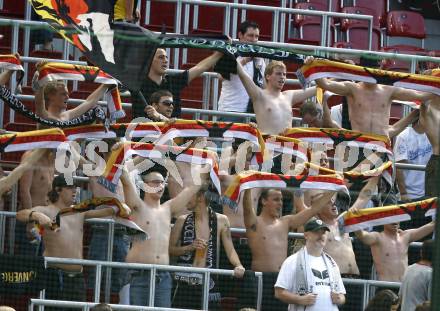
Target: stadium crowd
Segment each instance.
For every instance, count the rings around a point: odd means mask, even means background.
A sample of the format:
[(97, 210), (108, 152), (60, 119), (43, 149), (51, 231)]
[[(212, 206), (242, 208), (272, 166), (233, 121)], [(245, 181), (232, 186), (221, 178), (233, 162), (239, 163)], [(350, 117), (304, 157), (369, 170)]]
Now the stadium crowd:
[[(10, 211), (5, 196), (13, 185), (19, 184), (19, 205), (15, 230), (15, 256), (9, 257), (9, 265), (20, 264), (19, 258), (53, 257), (79, 259), (107, 260), (109, 227), (104, 223), (94, 223), (86, 230), (85, 221), (92, 218), (112, 218), (126, 213), (139, 228), (148, 234), (148, 239), (131, 238), (125, 225), (115, 223), (113, 241), (113, 261), (119, 262), (233, 270), (234, 278), (211, 274), (209, 281), (209, 310), (223, 310), (226, 297), (233, 297), (235, 310), (256, 310), (258, 281), (255, 272), (262, 272), (263, 277), (261, 310), (361, 310), (362, 286), (344, 283), (342, 279), (371, 279), (403, 283), (399, 288), (379, 288), (365, 310), (397, 310), (399, 304), (402, 311), (423, 310), (421, 304), (431, 299), (431, 284), (434, 222), (415, 212), (409, 212), (411, 220), (403, 224), (391, 222), (379, 227), (355, 230), (351, 235), (340, 228), (341, 212), (359, 213), (362, 209), (414, 202), (437, 196), (440, 191), (439, 174), (440, 140), (438, 128), (440, 121), (440, 97), (430, 93), (371, 83), (319, 78), (314, 86), (296, 90), (283, 90), (286, 80), (286, 66), (284, 62), (253, 57), (237, 57), (237, 70), (228, 77), (218, 77), (223, 81), (218, 110), (234, 112), (255, 112), (256, 123), (251, 126), (266, 134), (283, 136), (293, 125), (292, 109), (300, 106), (303, 122), (311, 127), (344, 129), (373, 134), (394, 140), (393, 148), (396, 162), (427, 165), (427, 172), (397, 169), (397, 183), (389, 185), (380, 174), (360, 183), (344, 180), (351, 193), (351, 198), (332, 190), (283, 189), (257, 187), (243, 191), (235, 208), (221, 200), (207, 170), (197, 164), (178, 162), (171, 157), (146, 169), (140, 169), (144, 159), (138, 156), (124, 165), (120, 179), (112, 192), (102, 183), (99, 175), (89, 177), (88, 183), (69, 183), (56, 162), (78, 158), (79, 168), (98, 166), (99, 160), (109, 161), (112, 153), (125, 143), (119, 138), (105, 138), (106, 150), (98, 148), (87, 154), (70, 146), (70, 154), (64, 159), (53, 149), (26, 150), (19, 166), (0, 178), (1, 210)], [(111, 268), (111, 292), (119, 295), (118, 303), (148, 307), (151, 285), (155, 284), (154, 307), (201, 309), (205, 279), (201, 273), (158, 270), (152, 282), (149, 269)], [(164, 122), (171, 127), (181, 118), (180, 92), (194, 79), (214, 67), (224, 54), (217, 51), (194, 66), (176, 75), (167, 73), (169, 63), (166, 49), (158, 48), (141, 89), (142, 96), (147, 99), (147, 106), (138, 95), (133, 97), (133, 118), (144, 118), (145, 122)], [(63, 81), (55, 81), (39, 86), (34, 82), (35, 110), (41, 117), (58, 121), (66, 121), (80, 116), (97, 105), (110, 86), (101, 84), (84, 102), (72, 109), (68, 109), (69, 90)], [(171, 142), (185, 147), (217, 151), (222, 163), (218, 174), (223, 195), (238, 176), (253, 167), (253, 150), (237, 139), (233, 142), (200, 137), (191, 137)], [(45, 273), (45, 299), (87, 301), (88, 290), (95, 287), (95, 270), (78, 264), (48, 263)], [(393, 126), (388, 125), (392, 100), (419, 101), (421, 106)], [(91, 208), (68, 213), (59, 217), (58, 213), (89, 198), (114, 198), (123, 204), (117, 208), (108, 202), (97, 209)], [(259, 36), (259, 24), (246, 20), (239, 27), (240, 42), (257, 43)], [(348, 110), (337, 118), (329, 109), (327, 101), (335, 93), (345, 98)], [(319, 151), (319, 166), (333, 170), (335, 158), (330, 153)], [(408, 258), (410, 243), (424, 240), (423, 245), (415, 258)], [(0, 76), (0, 85), (7, 85), (14, 71), (6, 69)], [(1, 301), (19, 299), (20, 294), (0, 292)], [(282, 174), (280, 157), (275, 158), (270, 172)], [(303, 232), (304, 239), (289, 239), (288, 232)], [(241, 122), (235, 117), (221, 117), (223, 122)], [(353, 169), (371, 159), (365, 157), (354, 164)], [(311, 65), (316, 59), (307, 57), (303, 65)], [(58, 307), (45, 307), (45, 310), (71, 310)], [(99, 306), (95, 310), (111, 310), (110, 306)], [(366, 67), (378, 67), (371, 62), (360, 64)], [(88, 244), (88, 254), (83, 254), (84, 243)], [(231, 228), (245, 230), (244, 236)], [(384, 154), (376, 151), (376, 158), (383, 158)], [(82, 239), (89, 229), (89, 241)], [(323, 101), (319, 102), (319, 92), (323, 92)], [(38, 63), (36, 71), (46, 64)], [(54, 228), (55, 219), (59, 228)]]

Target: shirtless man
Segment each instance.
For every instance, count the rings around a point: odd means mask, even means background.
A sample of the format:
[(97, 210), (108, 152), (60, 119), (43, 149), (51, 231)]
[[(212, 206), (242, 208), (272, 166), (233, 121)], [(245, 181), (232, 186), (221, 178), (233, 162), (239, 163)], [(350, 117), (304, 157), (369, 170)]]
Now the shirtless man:
[[(83, 227), (85, 219), (110, 216), (116, 214), (112, 207), (106, 208), (68, 215), (60, 217), (60, 226), (58, 230), (52, 230), (51, 226), (58, 213), (63, 209), (71, 206), (75, 202), (76, 186), (69, 186), (62, 174), (53, 179), (52, 190), (48, 193), (50, 204), (46, 206), (37, 206), (30, 209), (26, 209), (22, 210), (17, 213), (17, 220), (25, 223), (34, 221), (44, 228), (44, 233), (43, 237), (45, 246), (44, 257), (53, 257), (83, 259)], [(46, 289), (46, 298), (58, 300), (86, 301), (86, 294), (84, 280), (82, 273), (83, 267), (79, 265), (65, 264), (50, 264), (47, 270), (49, 286)], [(58, 307), (50, 310), (65, 310)]]
[(421, 104), (420, 109), (420, 120), (428, 139), (432, 146), (432, 155), (426, 166), (425, 181), (425, 195), (430, 197), (435, 196), (440, 196), (440, 133), (439, 129), (440, 123), (440, 96), (437, 96), (433, 99)]
[[(177, 256), (177, 265), (199, 267), (216, 268), (218, 264), (216, 260), (217, 249), (216, 244), (220, 239), (227, 256), (231, 264), (234, 268), (234, 273), (236, 277), (242, 277), (245, 270), (241, 263), (232, 243), (229, 220), (226, 216), (215, 212), (209, 207), (210, 201), (205, 194), (216, 191), (207, 185), (204, 185), (189, 202), (188, 207), (192, 212), (192, 214), (180, 216), (177, 220), (171, 232), (170, 243), (170, 256)], [(175, 279), (177, 283), (173, 301), (173, 308), (185, 308), (198, 309), (202, 307), (203, 280), (201, 274), (180, 273), (175, 273)], [(216, 310), (220, 305), (220, 295), (216, 277), (214, 276), (215, 281), (211, 278), (212, 286), (209, 290), (209, 310)], [(189, 278), (193, 278), (197, 279), (196, 284), (192, 283)], [(193, 299), (188, 299), (189, 296), (193, 296)]]
[(306, 99), (315, 95), (316, 91), (316, 87), (308, 88), (304, 90), (290, 90), (282, 91), (286, 78), (286, 66), (281, 61), (273, 61), (266, 66), (264, 75), (266, 84), (266, 88), (262, 89), (255, 85), (252, 79), (245, 72), (240, 62), (237, 62), (237, 68), (238, 74), (247, 92), (252, 100), (254, 109), (256, 116), (258, 127), (263, 133), (276, 135), (282, 133), (286, 129), (292, 127), (292, 122), (293, 116), (292, 111), (292, 107), (303, 102)]
[[(141, 199), (137, 194), (135, 186), (129, 177), (128, 172), (124, 170), (121, 177), (121, 181), (123, 185), (127, 205), (132, 209), (132, 220), (150, 235), (150, 239), (142, 241), (133, 241), (131, 248), (128, 253), (126, 258), (126, 262), (151, 264), (169, 265), (169, 241), (171, 229), (171, 221), (172, 217), (181, 212), (193, 196), (199, 190), (200, 185), (192, 186), (185, 189), (176, 197), (162, 204), (159, 202), (166, 187), (165, 174), (156, 167), (153, 168), (142, 173), (143, 185), (147, 191), (141, 191)], [(149, 301), (149, 293), (150, 275), (147, 269), (140, 271), (133, 271), (130, 284), (130, 303), (133, 305), (147, 306)], [(165, 271), (158, 271), (157, 274), (154, 306), (169, 308), (171, 305), (171, 295), (172, 281), (169, 272)], [(203, 178), (207, 178), (204, 173)]]
[(371, 247), (371, 249), (373, 260), (377, 273), (378, 280), (387, 281), (401, 282), (405, 271), (408, 266), (408, 248), (410, 243), (419, 240), (432, 233), (435, 226), (435, 222), (431, 222), (417, 229), (401, 230), (399, 228), (399, 223), (395, 223), (384, 225), (384, 230), (381, 232), (367, 232), (362, 230), (355, 232), (356, 236), (366, 245)]
[[(336, 81), (324, 78), (316, 80), (317, 85), (323, 89), (343, 96), (347, 96), (352, 98), (348, 106), (351, 125), (353, 130), (368, 133), (373, 133), (389, 137), (389, 124), (391, 105), (393, 100), (411, 101), (425, 101), (433, 97), (434, 95), (427, 93), (384, 85), (364, 82)], [(311, 63), (314, 59), (313, 57), (308, 57), (305, 62), (307, 64)]]
[(259, 201), (261, 205), (261, 213), (258, 217), (252, 205), (250, 190), (246, 190), (244, 194), (244, 220), (246, 228), (246, 233), (252, 254), (252, 270), (263, 272), (263, 293), (262, 310), (281, 310), (287, 308), (284, 304), (275, 299), (274, 294), (274, 285), (276, 281), (278, 273), (282, 264), (287, 257), (288, 249), (288, 233), (304, 224), (313, 216), (320, 212), (324, 205), (334, 193), (330, 192), (325, 194), (309, 209), (305, 209), (294, 215), (281, 216), (282, 207), (283, 203), (281, 190), (276, 189), (264, 189), (261, 193)]

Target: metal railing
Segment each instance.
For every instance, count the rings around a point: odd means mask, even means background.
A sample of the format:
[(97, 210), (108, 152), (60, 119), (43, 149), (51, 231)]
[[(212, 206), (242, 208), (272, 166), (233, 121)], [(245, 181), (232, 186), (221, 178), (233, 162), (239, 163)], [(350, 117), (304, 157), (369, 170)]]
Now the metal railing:
[[(215, 275), (234, 276), (234, 270), (216, 269), (175, 266), (167, 265), (142, 264), (138, 263), (126, 263), (78, 259), (58, 258), (52, 257), (45, 257), (46, 265), (55, 263), (58, 264), (71, 264), (89, 266), (95, 266), (96, 270), (95, 283), (94, 302), (100, 302), (100, 291), (102, 267), (119, 268), (137, 270), (150, 270), (150, 277), (149, 300), (148, 305), (152, 308), (154, 305), (156, 272), (160, 271), (179, 272), (187, 272), (203, 274), (203, 310), (208, 310), (208, 303), (210, 276), (211, 274)], [(261, 310), (261, 305), (263, 274), (260, 272), (254, 272), (257, 279), (258, 286), (257, 289), (257, 310)]]

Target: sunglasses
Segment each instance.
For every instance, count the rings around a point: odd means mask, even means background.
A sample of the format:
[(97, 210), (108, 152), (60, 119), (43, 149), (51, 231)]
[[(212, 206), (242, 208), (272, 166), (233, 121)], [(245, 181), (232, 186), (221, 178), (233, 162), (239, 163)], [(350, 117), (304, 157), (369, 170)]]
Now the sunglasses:
[(160, 102), (162, 104), (168, 106), (174, 105), (173, 101), (167, 100)]

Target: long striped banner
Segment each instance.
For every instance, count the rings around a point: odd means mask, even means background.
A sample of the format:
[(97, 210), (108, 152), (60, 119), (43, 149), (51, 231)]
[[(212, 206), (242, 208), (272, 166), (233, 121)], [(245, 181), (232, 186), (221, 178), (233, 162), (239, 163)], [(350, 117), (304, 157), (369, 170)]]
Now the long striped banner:
[(420, 201), (397, 205), (362, 209), (356, 213), (349, 211), (345, 212), (339, 216), (339, 225), (343, 228), (344, 232), (351, 232), (361, 230), (370, 227), (411, 220), (416, 217), (429, 217), (434, 215), (437, 207), (437, 197)]
[(324, 59), (316, 59), (309, 64), (303, 66), (297, 72), (298, 78), (303, 85), (320, 78), (333, 78), (345, 80), (350, 80), (387, 85), (432, 93), (440, 96), (440, 81), (439, 77), (433, 76), (406, 73), (389, 71), (358, 66), (345, 63), (332, 61)]
[(114, 191), (117, 184), (122, 173), (122, 168), (125, 161), (134, 154), (145, 158), (160, 160), (170, 159), (174, 161), (200, 165), (210, 164), (210, 176), (213, 184), (221, 194), (221, 189), (218, 170), (218, 163), (217, 154), (211, 151), (199, 149), (165, 145), (157, 145), (148, 143), (126, 142), (120, 145), (118, 149), (113, 150), (107, 162), (105, 171), (102, 178), (100, 179), (100, 183), (107, 187), (109, 190)]
[(111, 120), (113, 120), (124, 117), (125, 113), (122, 107), (120, 96), (118, 89), (118, 81), (98, 68), (99, 67), (76, 65), (63, 63), (49, 62), (38, 68), (39, 69), (38, 82), (41, 87), (50, 81), (64, 80), (77, 81), (83, 81), (115, 86), (104, 95), (104, 99), (108, 104), (108, 108)]

